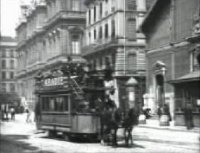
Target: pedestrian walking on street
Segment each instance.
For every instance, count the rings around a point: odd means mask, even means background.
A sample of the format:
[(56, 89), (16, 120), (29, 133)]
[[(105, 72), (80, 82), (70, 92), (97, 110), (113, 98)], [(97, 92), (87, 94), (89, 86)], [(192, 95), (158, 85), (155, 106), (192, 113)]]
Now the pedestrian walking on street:
[(171, 117), (169, 109), (169, 106), (166, 104), (164, 104), (164, 109), (163, 107), (164, 111), (164, 115), (165, 113), (168, 117), (170, 122), (172, 120)]
[(26, 121), (28, 123), (32, 121), (30, 119), (31, 113), (29, 109), (26, 109), (26, 116), (27, 114)]
[(13, 106), (10, 110), (11, 116), (11, 120), (14, 121), (15, 119), (15, 108)]
[(184, 111), (185, 123), (188, 130), (192, 129), (194, 127), (193, 120), (192, 107), (190, 103), (188, 103), (187, 102), (186, 107)]

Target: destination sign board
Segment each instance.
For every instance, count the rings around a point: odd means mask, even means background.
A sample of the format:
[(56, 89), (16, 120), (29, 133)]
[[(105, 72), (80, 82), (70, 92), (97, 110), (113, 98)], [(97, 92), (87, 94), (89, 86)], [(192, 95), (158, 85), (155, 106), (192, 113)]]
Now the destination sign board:
[(64, 81), (65, 77), (59, 77), (55, 78), (49, 78), (44, 80), (44, 86), (57, 86), (64, 85)]

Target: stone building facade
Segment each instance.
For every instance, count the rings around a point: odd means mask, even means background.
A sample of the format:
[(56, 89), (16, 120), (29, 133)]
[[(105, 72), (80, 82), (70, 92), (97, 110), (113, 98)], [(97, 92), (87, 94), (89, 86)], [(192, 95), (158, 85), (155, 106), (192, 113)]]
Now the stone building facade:
[(68, 61), (68, 57), (70, 56), (73, 62), (81, 62), (85, 61), (81, 57), (81, 50), (82, 42), (83, 30), (85, 26), (85, 6), (83, 0), (47, 0), (43, 1), (42, 0), (38, 1), (35, 1), (32, 6), (26, 5), (21, 5), (23, 17), (20, 23), (16, 29), (18, 38), (18, 42), (17, 51), (19, 55), (18, 58), (18, 68), (17, 72), (18, 82), (18, 91), (20, 96), (27, 102), (34, 107), (35, 98), (34, 94), (35, 86), (34, 78), (39, 71), (45, 72), (49, 72), (55, 68), (57, 68), (61, 66)]
[(91, 64), (93, 68), (99, 70), (105, 69), (108, 60), (114, 72), (113, 75), (114, 76), (113, 85), (116, 89), (115, 94), (115, 101), (117, 106), (123, 105), (127, 101), (128, 97), (126, 89), (126, 83), (131, 77), (138, 83), (135, 91), (137, 104), (141, 106), (143, 101), (142, 96), (144, 94), (145, 86), (145, 54), (144, 50), (145, 46), (145, 39), (142, 33), (138, 32), (138, 28), (144, 17), (151, 3), (146, 3), (146, 0), (86, 0), (85, 3), (87, 7), (86, 16), (86, 27), (84, 35), (86, 41), (84, 45), (82, 54), (85, 59)]
[(18, 98), (17, 91), (16, 71), (17, 63), (17, 55), (16, 50), (17, 44), (16, 39), (11, 37), (5, 36), (1, 36), (0, 39), (0, 105), (2, 110), (8, 109), (7, 105), (5, 109), (3, 106), (3, 104), (17, 105), (19, 100)]
[(200, 97), (199, 86), (199, 63), (198, 63), (200, 51), (199, 46), (199, 23), (200, 19), (199, 15), (200, 1), (196, 0), (186, 1), (188, 0), (157, 0), (155, 4), (143, 22), (141, 28), (147, 39), (147, 48), (146, 52), (147, 58), (147, 78), (146, 93), (144, 96), (145, 103), (150, 109), (151, 107), (153, 113), (157, 113), (157, 108), (162, 107), (165, 103), (169, 105), (172, 117), (176, 125), (184, 125), (184, 110), (187, 104), (191, 104), (193, 108), (194, 124), (199, 126), (200, 125), (198, 117), (200, 110), (199, 101)]
[(16, 73), (15, 71), (17, 66), (17, 62), (16, 49), (17, 43), (15, 38), (5, 36), (1, 36), (0, 39), (0, 78), (1, 84), (0, 89), (1, 87), (0, 91), (12, 92), (16, 92), (16, 81), (15, 77)]

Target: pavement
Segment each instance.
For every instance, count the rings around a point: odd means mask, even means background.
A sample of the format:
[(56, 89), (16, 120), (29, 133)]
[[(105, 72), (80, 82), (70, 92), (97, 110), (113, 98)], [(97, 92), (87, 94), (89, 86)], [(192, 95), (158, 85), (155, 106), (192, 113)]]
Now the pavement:
[[(199, 153), (199, 142), (199, 133), (195, 132), (196, 128), (188, 131), (185, 127), (173, 127), (171, 122), (171, 126), (165, 127), (159, 126), (158, 120), (152, 120), (154, 119), (147, 120), (147, 124), (140, 124), (133, 129), (133, 146), (129, 147), (125, 147), (123, 139), (118, 139), (119, 147), (115, 148), (108, 146), (103, 146), (98, 142), (89, 142), (69, 141), (65, 141), (59, 138), (61, 137), (50, 138), (47, 136), (47, 132), (37, 131), (35, 124), (35, 122), (26, 123), (26, 113), (17, 115), (15, 121), (3, 121), (0, 130), (1, 134), (0, 139), (1, 144), (0, 148), (0, 152), (3, 153), (41, 153), (45, 152), (46, 153), (80, 153), (84, 152), (97, 153), (102, 152), (109, 153), (151, 153), (186, 153)], [(174, 131), (178, 129), (180, 131)]]
[[(174, 125), (174, 121), (171, 121), (169, 126), (160, 126), (159, 123), (158, 119), (147, 119), (145, 124), (139, 124), (138, 127), (143, 128), (148, 128), (153, 129), (164, 130), (179, 131), (185, 132), (200, 133), (200, 127), (195, 127), (192, 129), (189, 130), (185, 127), (187, 126), (176, 126)], [(16, 114), (16, 118), (15, 122), (26, 122), (26, 113), (22, 114)], [(32, 121), (31, 124), (33, 124), (36, 122), (33, 122), (34, 114), (32, 114), (31, 121)], [(3, 123), (0, 119), (0, 124)]]
[(150, 128), (154, 129), (167, 130), (177, 131), (188, 132), (200, 133), (200, 127), (195, 127), (192, 129), (189, 130), (185, 127), (187, 126), (176, 126), (174, 125), (174, 121), (171, 121), (169, 126), (161, 126), (159, 125), (159, 121), (155, 119), (147, 119), (146, 122), (146, 124), (139, 124), (138, 127), (145, 128)]

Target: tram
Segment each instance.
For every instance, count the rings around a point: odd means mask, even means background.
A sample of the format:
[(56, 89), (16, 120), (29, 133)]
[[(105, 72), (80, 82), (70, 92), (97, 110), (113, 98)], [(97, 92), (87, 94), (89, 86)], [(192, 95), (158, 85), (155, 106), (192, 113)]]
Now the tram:
[(68, 66), (64, 66), (60, 69), (54, 70), (49, 73), (43, 73), (39, 72), (35, 79), (36, 83), (35, 92), (37, 99), (35, 110), (37, 127), (40, 129), (48, 131), (49, 136), (54, 136), (58, 133), (61, 133), (65, 139), (71, 139), (79, 137), (84, 138), (100, 139), (100, 120), (99, 111), (96, 107), (97, 100), (104, 101), (105, 90), (103, 83), (103, 73), (101, 72), (97, 74), (91, 73), (91, 71), (85, 72), (81, 67), (76, 65), (70, 67), (75, 67), (76, 71)]

